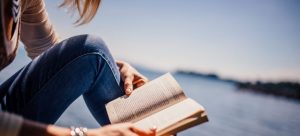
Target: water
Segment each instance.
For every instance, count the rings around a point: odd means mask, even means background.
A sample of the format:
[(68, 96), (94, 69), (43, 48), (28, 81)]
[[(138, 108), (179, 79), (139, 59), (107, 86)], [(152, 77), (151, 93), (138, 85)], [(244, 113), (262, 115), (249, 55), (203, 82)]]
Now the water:
[[(179, 135), (190, 136), (221, 136), (219, 135), (228, 136), (254, 136), (252, 135), (261, 136), (295, 136), (300, 134), (300, 101), (291, 100), (284, 98), (276, 97), (269, 95), (258, 94), (249, 92), (239, 92), (232, 83), (181, 74), (173, 74), (182, 87), (186, 95), (192, 98), (201, 104), (206, 108), (209, 118), (209, 122), (192, 128), (180, 133)], [(94, 128), (99, 126), (93, 118), (86, 107), (81, 96), (66, 110), (56, 123), (58, 125), (69, 127), (70, 125), (81, 126), (85, 126)], [(18, 57), (17, 59), (18, 65), (14, 64), (7, 70), (0, 72), (0, 81), (6, 79), (8, 75), (14, 72), (21, 64), (29, 62), (27, 61), (29, 60), (23, 61), (24, 58)], [(153, 79), (165, 73), (144, 69), (138, 69), (150, 79)]]

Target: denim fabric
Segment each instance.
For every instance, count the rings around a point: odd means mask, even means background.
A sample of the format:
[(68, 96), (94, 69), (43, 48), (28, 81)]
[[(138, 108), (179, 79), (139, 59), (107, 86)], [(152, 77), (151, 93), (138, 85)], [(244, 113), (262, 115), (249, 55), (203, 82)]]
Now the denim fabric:
[(101, 39), (101, 38), (89, 35), (80, 35), (64, 40), (52, 48), (46, 51), (20, 70), (0, 86), (0, 91), (7, 91), (4, 101), (4, 110), (22, 115), (25, 118), (45, 123), (53, 124), (61, 115), (70, 104), (77, 98), (82, 95), (90, 111), (97, 121), (102, 125), (110, 123), (105, 108), (105, 104), (110, 101), (124, 94), (122, 87), (120, 87), (121, 81), (119, 71), (114, 60), (105, 44)]

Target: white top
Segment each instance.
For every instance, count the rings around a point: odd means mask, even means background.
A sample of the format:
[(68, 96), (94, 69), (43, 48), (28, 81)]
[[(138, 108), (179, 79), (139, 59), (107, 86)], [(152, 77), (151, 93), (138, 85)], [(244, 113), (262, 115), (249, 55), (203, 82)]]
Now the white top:
[(52, 24), (51, 24), (46, 11), (44, 1), (42, 0), (22, 0), (22, 7), (21, 12), (22, 10), (21, 19), (21, 25), (20, 29), (21, 41), (24, 43), (28, 56), (33, 59), (34, 58), (46, 50), (54, 46), (54, 44), (59, 42), (58, 37), (53, 28)]

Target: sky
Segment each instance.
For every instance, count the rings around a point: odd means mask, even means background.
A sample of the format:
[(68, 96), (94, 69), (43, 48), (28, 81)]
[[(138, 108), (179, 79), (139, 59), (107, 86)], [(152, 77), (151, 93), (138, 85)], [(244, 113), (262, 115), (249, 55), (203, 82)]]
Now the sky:
[(58, 7), (62, 0), (46, 0), (46, 6), (51, 20), (58, 34), (63, 39), (76, 35), (85, 33), (97, 35), (103, 38), (115, 58), (125, 60), (135, 64), (158, 70), (171, 71), (181, 69), (205, 72), (213, 72), (218, 74), (225, 78), (232, 78), (244, 80), (259, 80), (274, 81), (283, 80), (296, 81), (300, 82), (300, 0), (102, 0), (101, 7), (93, 21), (86, 25), (77, 27), (72, 24), (76, 19), (76, 15), (72, 17), (66, 10)]

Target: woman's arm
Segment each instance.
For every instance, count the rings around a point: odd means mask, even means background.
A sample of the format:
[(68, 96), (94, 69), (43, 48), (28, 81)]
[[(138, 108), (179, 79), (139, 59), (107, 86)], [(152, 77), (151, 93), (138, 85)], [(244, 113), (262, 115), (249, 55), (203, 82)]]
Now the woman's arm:
[(54, 30), (53, 26), (50, 21), (46, 10), (44, 1), (42, 0), (22, 0), (21, 19), (21, 29), (20, 33), (21, 37), (21, 40), (24, 44), (29, 57), (32, 59), (34, 58), (46, 50), (50, 48), (56, 44), (59, 40), (58, 36)]
[[(5, 112), (0, 112), (0, 135), (3, 136), (58, 136), (71, 136), (71, 129), (63, 127), (61, 127), (53, 125), (48, 125), (33, 121), (25, 119), (24, 119), (20, 116), (11, 113)], [(131, 123), (121, 123), (119, 124), (109, 125), (99, 128), (94, 129), (90, 129), (85, 132), (86, 136), (155, 136), (156, 131), (155, 129), (143, 130), (140, 129), (136, 127)]]
[[(101, 128), (93, 129), (91, 129), (86, 132), (86, 136), (155, 136), (156, 130), (154, 129), (147, 130), (147, 131), (134, 127), (134, 125), (130, 123), (120, 123), (122, 124), (108, 125)], [(71, 129), (56, 126), (52, 125), (46, 125), (39, 123), (27, 120), (24, 120), (23, 124), (19, 133), (19, 136), (67, 136), (71, 136)]]

